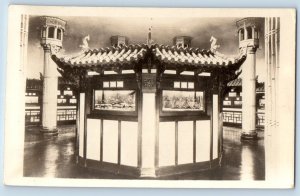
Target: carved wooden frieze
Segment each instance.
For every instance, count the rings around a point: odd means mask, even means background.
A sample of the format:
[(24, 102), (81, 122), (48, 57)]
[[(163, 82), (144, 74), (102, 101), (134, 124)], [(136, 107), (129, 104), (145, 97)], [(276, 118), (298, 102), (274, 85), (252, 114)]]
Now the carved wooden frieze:
[(45, 27), (50, 26), (56, 26), (63, 29), (64, 31), (65, 29), (66, 23), (67, 22), (59, 18), (55, 17), (48, 16), (44, 16), (40, 18), (40, 19), (42, 23)]
[(142, 74), (142, 91), (147, 93), (147, 92), (151, 93), (152, 92), (156, 92), (156, 74)]

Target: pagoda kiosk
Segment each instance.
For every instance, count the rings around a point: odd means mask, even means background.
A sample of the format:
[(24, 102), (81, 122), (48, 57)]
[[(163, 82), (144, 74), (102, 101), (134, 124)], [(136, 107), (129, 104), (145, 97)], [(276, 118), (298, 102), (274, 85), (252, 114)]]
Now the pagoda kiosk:
[[(112, 47), (95, 49), (85, 49), (78, 55), (61, 58), (56, 55), (51, 56), (63, 77), (77, 83), (79, 95), (77, 129), (77, 150), (78, 164), (85, 167), (140, 177), (153, 178), (162, 176), (211, 169), (219, 166), (222, 155), (222, 132), (223, 128), (221, 106), (227, 83), (236, 78), (240, 73), (240, 68), (246, 58), (246, 54), (240, 53), (237, 58), (228, 58), (216, 51), (213, 39), (211, 50), (204, 50), (190, 47), (191, 38), (186, 36), (174, 37), (174, 46), (167, 46), (154, 44), (128, 45), (122, 36), (112, 39)], [(118, 39), (122, 42), (118, 45)]]

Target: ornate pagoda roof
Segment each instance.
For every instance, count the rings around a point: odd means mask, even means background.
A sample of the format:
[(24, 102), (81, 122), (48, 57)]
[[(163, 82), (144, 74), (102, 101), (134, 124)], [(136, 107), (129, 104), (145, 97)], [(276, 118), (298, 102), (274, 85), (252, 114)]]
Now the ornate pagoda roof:
[(215, 53), (211, 52), (213, 51), (196, 48), (190, 48), (192, 47), (184, 48), (178, 48), (175, 46), (169, 46), (159, 45), (161, 46), (156, 46), (153, 50), (155, 57), (165, 63), (183, 64), (187, 64), (197, 66), (206, 66), (210, 67), (211, 66), (220, 67), (232, 65), (232, 64), (237, 63), (238, 59), (230, 58), (228, 58), (217, 52)]
[(187, 47), (189, 48), (179, 48), (175, 46), (153, 45), (149, 46), (144, 44), (140, 45), (136, 44), (134, 45), (115, 47), (111, 47), (95, 49), (90, 49), (82, 52), (76, 55), (61, 57), (53, 54), (52, 59), (58, 64), (60, 68), (66, 67), (71, 68), (90, 69), (115, 67), (117, 66), (125, 68), (126, 66), (146, 62), (148, 58), (157, 63), (180, 66), (184, 66), (192, 68), (228, 68), (239, 69), (240, 65), (244, 62), (246, 55), (241, 53), (238, 58), (229, 58), (224, 55), (217, 52), (213, 52), (209, 50), (205, 50), (197, 48)]
[(227, 86), (230, 87), (241, 87), (242, 85), (242, 78), (238, 78), (234, 80), (233, 80), (229, 82), (228, 82)]
[[(227, 83), (227, 87), (242, 87), (242, 78), (237, 78)], [(256, 92), (260, 92), (264, 93), (265, 91), (264, 85), (265, 86), (264, 82), (256, 82)]]
[(111, 65), (115, 63), (124, 64), (128, 63), (137, 62), (145, 57), (147, 50), (145, 45), (129, 45), (131, 46), (115, 47), (111, 47), (95, 49), (91, 49), (84, 51), (77, 55), (60, 58), (53, 56), (54, 61), (62, 63), (71, 67), (79, 67), (86, 68), (100, 66)]

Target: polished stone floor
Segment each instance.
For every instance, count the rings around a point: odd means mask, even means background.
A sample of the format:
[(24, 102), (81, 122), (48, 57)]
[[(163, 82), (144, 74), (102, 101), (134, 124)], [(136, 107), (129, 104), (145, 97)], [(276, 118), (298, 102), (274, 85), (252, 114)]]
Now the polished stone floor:
[[(75, 137), (74, 126), (70, 125), (59, 126), (60, 135), (56, 137), (43, 136), (39, 133), (39, 129), (35, 127), (30, 127), (26, 128), (24, 154), (24, 169), (23, 167), (24, 176), (29, 177), (46, 177), (69, 178), (90, 178), (113, 179), (131, 179), (131, 177), (118, 175), (110, 173), (95, 171), (85, 168), (76, 165), (74, 153), (75, 145)], [(224, 127), (224, 152), (222, 160), (222, 165), (220, 168), (209, 171), (201, 172), (195, 172), (182, 175), (167, 176), (159, 179), (178, 180), (176, 179), (199, 180), (264, 180), (265, 174), (264, 144), (263, 131), (259, 131), (259, 139), (256, 141), (240, 141), (240, 129), (234, 128)]]

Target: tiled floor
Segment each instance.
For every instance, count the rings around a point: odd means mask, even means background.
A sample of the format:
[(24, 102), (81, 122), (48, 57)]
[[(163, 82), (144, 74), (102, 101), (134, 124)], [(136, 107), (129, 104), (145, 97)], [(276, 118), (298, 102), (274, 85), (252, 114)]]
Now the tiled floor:
[[(129, 179), (132, 177), (117, 175), (110, 173), (89, 170), (76, 165), (74, 153), (75, 145), (75, 137), (74, 126), (66, 125), (59, 127), (60, 131), (59, 136), (55, 137), (50, 136), (46, 137), (40, 134), (38, 128), (27, 128), (25, 136), (24, 161), (24, 176), (39, 177), (77, 178), (125, 179)], [(177, 180), (175, 179), (211, 180), (264, 180), (265, 172), (263, 131), (259, 132), (259, 141), (240, 141), (240, 129), (224, 127), (224, 152), (222, 160), (222, 165), (220, 168), (203, 172), (197, 172), (180, 175), (168, 176), (159, 179)]]

